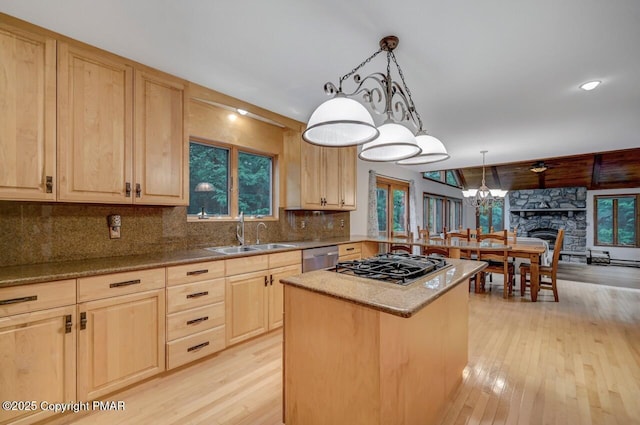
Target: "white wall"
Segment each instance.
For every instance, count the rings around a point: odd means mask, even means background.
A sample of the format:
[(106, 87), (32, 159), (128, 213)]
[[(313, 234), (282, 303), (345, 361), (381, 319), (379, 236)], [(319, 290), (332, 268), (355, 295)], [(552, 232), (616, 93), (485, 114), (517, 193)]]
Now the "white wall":
[(422, 173), (411, 170), (393, 163), (388, 163), (368, 162), (357, 159), (357, 210), (352, 212), (350, 216), (350, 232), (352, 236), (359, 236), (366, 235), (367, 227), (368, 181), (369, 175), (369, 170), (373, 170), (378, 174), (394, 178), (405, 180), (414, 180), (416, 184), (416, 222), (422, 228), (423, 216), (423, 209), (422, 194), (425, 192), (458, 198), (462, 198), (461, 190), (453, 187), (427, 180), (422, 177)]
[(640, 261), (640, 248), (614, 248), (594, 245), (595, 238), (594, 229), (594, 195), (621, 194), (636, 194), (640, 192), (640, 188), (636, 188), (632, 189), (593, 190), (588, 190), (586, 203), (587, 209), (587, 248), (599, 249), (609, 251), (611, 258), (614, 259), (631, 260)]

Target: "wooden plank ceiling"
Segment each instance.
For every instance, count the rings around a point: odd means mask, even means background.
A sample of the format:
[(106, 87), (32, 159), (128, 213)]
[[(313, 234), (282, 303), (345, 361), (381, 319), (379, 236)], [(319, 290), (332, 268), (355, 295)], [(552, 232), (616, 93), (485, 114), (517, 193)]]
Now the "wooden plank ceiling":
[[(632, 149), (553, 158), (546, 158), (538, 160), (486, 166), (485, 178), (486, 184), (489, 188), (500, 188), (504, 190), (538, 189), (564, 187), (586, 187), (590, 190), (628, 188), (640, 188), (640, 148)], [(476, 188), (480, 186), (482, 178), (482, 167), (472, 167), (458, 170), (464, 188)], [(530, 167), (539, 162), (543, 162), (547, 169), (539, 173), (532, 172)]]

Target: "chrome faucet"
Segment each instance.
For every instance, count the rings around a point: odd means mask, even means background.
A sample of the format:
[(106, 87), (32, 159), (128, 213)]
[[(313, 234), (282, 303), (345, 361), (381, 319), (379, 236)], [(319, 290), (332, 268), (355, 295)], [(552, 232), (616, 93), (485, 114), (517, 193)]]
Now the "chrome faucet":
[(257, 224), (256, 231), (256, 244), (260, 244), (259, 233), (260, 226), (263, 226), (266, 231), (266, 224), (263, 222), (261, 222)]
[(241, 211), (239, 215), (239, 223), (241, 223), (236, 226), (236, 236), (241, 246), (244, 245), (245, 240), (244, 215), (242, 211)]

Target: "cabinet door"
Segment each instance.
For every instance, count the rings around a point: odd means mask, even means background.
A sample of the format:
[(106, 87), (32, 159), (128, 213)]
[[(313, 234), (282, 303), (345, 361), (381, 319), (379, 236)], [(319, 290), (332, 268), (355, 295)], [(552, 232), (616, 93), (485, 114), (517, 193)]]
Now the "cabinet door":
[[(55, 69), (56, 45), (54, 40), (18, 30), (0, 23), (0, 113), (0, 194), (0, 199), (25, 200), (55, 200), (55, 160), (56, 74)], [(47, 179), (52, 182), (47, 186)]]
[(342, 148), (340, 154), (340, 171), (339, 169), (341, 196), (340, 205), (343, 210), (356, 210), (356, 199), (357, 153), (357, 147), (349, 147), (347, 148)]
[(75, 306), (64, 307), (0, 318), (0, 400), (30, 401), (34, 400), (38, 405), (34, 411), (0, 409), (0, 423), (16, 422), (31, 423), (52, 415), (52, 411), (40, 410), (39, 402), (61, 403), (77, 400), (75, 380), (76, 362), (76, 332), (74, 324), (75, 318)]
[(83, 303), (78, 305), (80, 327), (78, 333), (78, 400), (91, 400), (156, 374), (165, 370), (165, 292), (163, 288), (150, 291)]
[(324, 180), (322, 147), (310, 144), (306, 142), (301, 142), (301, 160), (302, 164), (301, 175), (301, 199), (303, 208), (322, 209), (323, 205), (324, 191)]
[(127, 191), (127, 183), (131, 184), (132, 156), (132, 141), (133, 73), (132, 68), (115, 57), (105, 53), (81, 48), (65, 43), (60, 43), (58, 53), (58, 156), (59, 186), (58, 199), (64, 201), (118, 203), (131, 203), (131, 193)]
[(324, 208), (334, 210), (340, 208), (341, 204), (340, 171), (340, 162), (341, 150), (345, 148), (323, 148), (324, 191)]
[(226, 277), (226, 330), (227, 346), (266, 332), (268, 328), (267, 304), (268, 282), (268, 271), (264, 271)]
[(280, 281), (280, 279), (290, 276), (296, 275), (301, 273), (301, 265), (294, 265), (270, 270), (270, 281), (268, 299), (268, 310), (269, 314), (268, 329), (270, 330), (283, 326), (283, 312), (284, 294), (283, 285)]
[(181, 80), (165, 75), (148, 71), (136, 71), (135, 98), (135, 202), (141, 204), (188, 205), (188, 151), (184, 128), (184, 84)]

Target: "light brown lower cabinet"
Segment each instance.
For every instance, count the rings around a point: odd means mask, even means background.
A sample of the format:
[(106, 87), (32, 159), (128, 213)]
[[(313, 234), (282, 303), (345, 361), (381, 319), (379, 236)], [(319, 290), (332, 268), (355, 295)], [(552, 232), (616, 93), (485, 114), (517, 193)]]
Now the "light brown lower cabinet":
[[(282, 326), (283, 322), (283, 289), (279, 279), (301, 273), (301, 251), (295, 251), (285, 252), (227, 260), (226, 297), (226, 333), (227, 345), (231, 345), (267, 332)], [(234, 275), (239, 269), (248, 272)]]
[(79, 324), (78, 337), (77, 392), (78, 400), (91, 400), (159, 373), (165, 370), (165, 289), (161, 288), (143, 292), (86, 302), (78, 305)]
[(41, 402), (58, 403), (76, 400), (76, 338), (75, 279), (57, 282), (0, 288), (0, 401), (14, 403), (0, 410), (0, 424), (30, 424), (51, 416), (53, 412), (42, 408)]
[(225, 340), (225, 260), (212, 261), (167, 267), (167, 357), (167, 369), (175, 368), (222, 350), (226, 347)]

